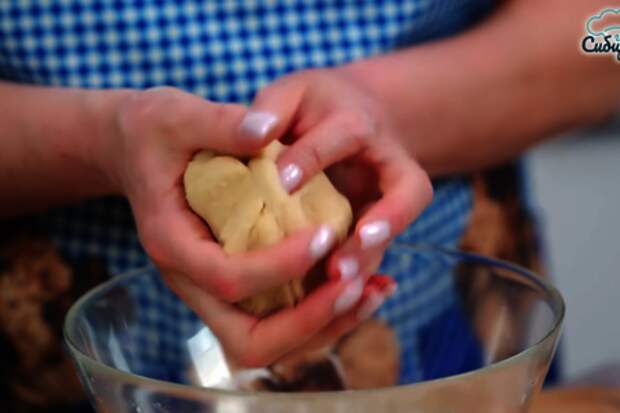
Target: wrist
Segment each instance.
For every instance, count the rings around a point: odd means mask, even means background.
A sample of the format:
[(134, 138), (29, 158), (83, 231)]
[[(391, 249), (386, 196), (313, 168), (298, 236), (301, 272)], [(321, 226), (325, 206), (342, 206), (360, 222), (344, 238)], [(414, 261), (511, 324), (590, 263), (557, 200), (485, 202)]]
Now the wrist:
[(122, 150), (121, 133), (118, 123), (118, 117), (119, 109), (134, 91), (126, 89), (113, 90), (85, 91), (82, 97), (83, 101), (84, 115), (87, 120), (92, 139), (86, 139), (81, 151), (85, 162), (93, 167), (95, 173), (106, 194), (111, 195), (119, 195), (123, 193), (123, 187), (117, 173), (120, 167), (116, 161), (121, 157), (118, 152)]

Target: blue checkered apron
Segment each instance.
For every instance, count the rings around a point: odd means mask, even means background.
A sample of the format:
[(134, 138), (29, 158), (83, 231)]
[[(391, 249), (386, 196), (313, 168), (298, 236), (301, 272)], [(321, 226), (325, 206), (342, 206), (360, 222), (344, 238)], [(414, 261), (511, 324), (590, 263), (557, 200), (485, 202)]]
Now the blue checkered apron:
[[(491, 8), (492, 0), (284, 0), (280, 1), (244, 0), (151, 0), (8, 0), (0, 2), (0, 78), (34, 84), (95, 88), (145, 88), (158, 85), (172, 85), (215, 101), (249, 103), (258, 89), (285, 74), (306, 68), (338, 65), (462, 30)], [(148, 259), (140, 245), (127, 202), (121, 198), (87, 201), (38, 216), (35, 222), (47, 231), (64, 253), (72, 257), (95, 255), (104, 259), (111, 273), (116, 274), (148, 264)], [(421, 271), (422, 276), (405, 271), (408, 256), (389, 249), (381, 270), (397, 278), (399, 293), (381, 309), (380, 316), (393, 322), (401, 339), (418, 340), (425, 321), (445, 311), (452, 303), (450, 278), (433, 276), (432, 271)], [(471, 207), (472, 197), (467, 181), (462, 178), (435, 182), (435, 200), (398, 240), (405, 242), (421, 242), (456, 247), (463, 233)], [(149, 294), (162, 286), (143, 286), (145, 323), (161, 326), (157, 309), (166, 303), (149, 299)], [(418, 380), (429, 376), (415, 353), (410, 353), (405, 361), (403, 381)], [(172, 323), (157, 334), (145, 330), (141, 345), (160, 346), (164, 330), (175, 338), (182, 323)], [(420, 314), (400, 321), (399, 314)]]

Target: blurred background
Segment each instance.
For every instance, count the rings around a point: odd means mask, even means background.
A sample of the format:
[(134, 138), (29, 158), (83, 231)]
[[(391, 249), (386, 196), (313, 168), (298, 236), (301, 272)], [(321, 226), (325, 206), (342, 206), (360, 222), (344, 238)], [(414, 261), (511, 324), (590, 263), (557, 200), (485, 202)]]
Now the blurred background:
[[(569, 380), (598, 368), (603, 364), (620, 366), (620, 264), (620, 220), (617, 215), (620, 210), (620, 115), (610, 123), (594, 129), (575, 132), (550, 141), (532, 152), (527, 158), (530, 176), (530, 183), (546, 240), (548, 266), (551, 274), (567, 301), (567, 316), (562, 347), (565, 376)], [(620, 368), (615, 375), (620, 381)]]

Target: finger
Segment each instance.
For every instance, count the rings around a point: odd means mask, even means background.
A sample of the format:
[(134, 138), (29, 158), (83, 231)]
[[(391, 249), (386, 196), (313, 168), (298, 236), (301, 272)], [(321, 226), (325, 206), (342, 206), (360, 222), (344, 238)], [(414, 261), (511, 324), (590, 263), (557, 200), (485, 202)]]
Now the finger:
[(236, 357), (245, 351), (244, 343), (246, 343), (248, 333), (258, 321), (255, 317), (240, 310), (233, 305), (219, 300), (194, 283), (190, 277), (183, 273), (167, 270), (161, 270), (162, 277), (168, 286), (215, 334), (223, 346), (226, 353)]
[(381, 246), (370, 249), (360, 253), (359, 246), (359, 242), (354, 238), (349, 238), (343, 245), (336, 250), (328, 260), (327, 265), (327, 274), (330, 279), (342, 279), (344, 280), (351, 279), (357, 276), (367, 276), (376, 273), (383, 259), (385, 248)]
[(285, 77), (260, 90), (254, 100), (248, 112), (241, 122), (239, 128), (239, 135), (242, 139), (259, 142), (264, 145), (275, 139), (281, 139), (290, 129), (297, 111), (302, 100), (305, 89), (305, 83), (296, 80), (300, 77)]
[[(183, 276), (167, 277), (172, 289), (183, 299), (214, 332), (221, 342), (227, 354), (234, 359), (240, 367), (260, 367), (268, 365), (285, 354), (302, 345), (339, 315), (352, 309), (362, 296), (364, 285), (361, 279), (351, 282), (332, 282), (319, 287), (296, 307), (284, 309), (264, 319), (257, 319), (235, 309), (230, 305), (221, 301), (206, 293)], [(341, 305), (346, 300), (346, 306)]]
[(427, 175), (410, 159), (404, 157), (399, 160), (393, 160), (383, 163), (380, 172), (380, 186), (383, 196), (375, 203), (371, 205), (358, 221), (353, 235), (339, 248), (330, 256), (328, 264), (328, 275), (335, 278), (352, 276), (356, 270), (364, 269), (365, 264), (372, 270), (371, 259), (382, 256), (389, 243), (396, 235), (404, 230), (422, 211), (432, 197), (432, 189)]
[(232, 299), (236, 300), (261, 293), (274, 287), (280, 286), (289, 281), (302, 279), (332, 248), (336, 243), (336, 235), (333, 229), (325, 225), (315, 228), (301, 231), (290, 236), (270, 247), (241, 254), (224, 257), (222, 267), (229, 268), (229, 278), (236, 287), (236, 293), (232, 293)]
[(371, 128), (364, 126), (363, 121), (358, 124), (352, 121), (343, 120), (344, 116), (335, 116), (325, 120), (309, 130), (284, 151), (277, 161), (281, 181), (283, 186), (287, 191), (291, 192), (306, 182), (316, 174), (337, 162), (350, 157), (361, 151), (364, 147), (366, 141), (373, 132)]
[(387, 299), (395, 293), (397, 288), (397, 284), (391, 277), (383, 275), (373, 275), (366, 284), (362, 298), (354, 308), (341, 316), (336, 318), (305, 344), (301, 347), (286, 355), (285, 358), (298, 356), (302, 354), (318, 350), (335, 344), (339, 339), (353, 330), (363, 322), (371, 318)]
[(364, 279), (357, 278), (348, 282), (336, 282), (328, 283), (318, 289), (300, 303), (297, 307), (281, 311), (257, 324), (252, 331), (250, 340), (257, 353), (265, 355), (267, 359), (259, 360), (259, 365), (265, 362), (273, 362), (293, 349), (301, 346), (325, 327), (336, 317), (348, 311), (356, 305), (362, 297), (364, 286)]
[(154, 217), (145, 222), (141, 221), (138, 226), (147, 251), (154, 261), (164, 268), (177, 269), (189, 275), (197, 285), (220, 298), (230, 302), (235, 302), (284, 284), (289, 281), (302, 278), (308, 273), (310, 269), (328, 253), (336, 243), (335, 231), (326, 225), (301, 231), (290, 236), (270, 247), (241, 254), (229, 255), (224, 252), (220, 245), (212, 240), (203, 222), (185, 206), (181, 193), (175, 201), (164, 201), (158, 210), (149, 212), (148, 216)]
[(388, 161), (383, 161), (383, 165), (380, 170), (380, 179), (379, 183), (383, 196), (362, 215), (356, 224), (355, 237), (359, 243), (361, 251), (378, 246), (384, 246), (399, 233), (405, 230), (408, 225), (416, 218), (431, 201), (433, 192), (429, 177), (410, 157), (398, 155)]
[(170, 150), (181, 149), (184, 153), (208, 149), (216, 152), (240, 156), (254, 154), (261, 146), (260, 142), (244, 139), (238, 135), (238, 127), (247, 111), (244, 106), (235, 104), (224, 104), (212, 102), (190, 93), (169, 87), (158, 87), (136, 93), (127, 103), (119, 120), (122, 128), (130, 131), (139, 138), (150, 135), (157, 134), (171, 140)]

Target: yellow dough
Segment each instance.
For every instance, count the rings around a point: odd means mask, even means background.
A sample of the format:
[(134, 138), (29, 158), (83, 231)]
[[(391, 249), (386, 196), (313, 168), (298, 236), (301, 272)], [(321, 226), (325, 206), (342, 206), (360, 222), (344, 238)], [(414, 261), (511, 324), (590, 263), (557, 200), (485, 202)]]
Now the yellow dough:
[[(218, 241), (227, 253), (238, 253), (272, 245), (289, 235), (301, 229), (320, 224), (330, 225), (335, 231), (339, 240), (344, 241), (352, 221), (352, 211), (348, 200), (336, 190), (325, 174), (319, 173), (293, 194), (288, 194), (280, 184), (275, 159), (285, 146), (276, 141), (265, 148), (261, 153), (246, 164), (234, 157), (216, 155), (207, 151), (199, 152), (189, 164), (184, 175), (184, 183), (187, 199), (191, 209), (206, 221)], [(242, 301), (239, 305), (252, 314), (263, 316), (284, 307), (294, 306), (306, 293), (302, 280), (291, 282), (260, 295)]]

